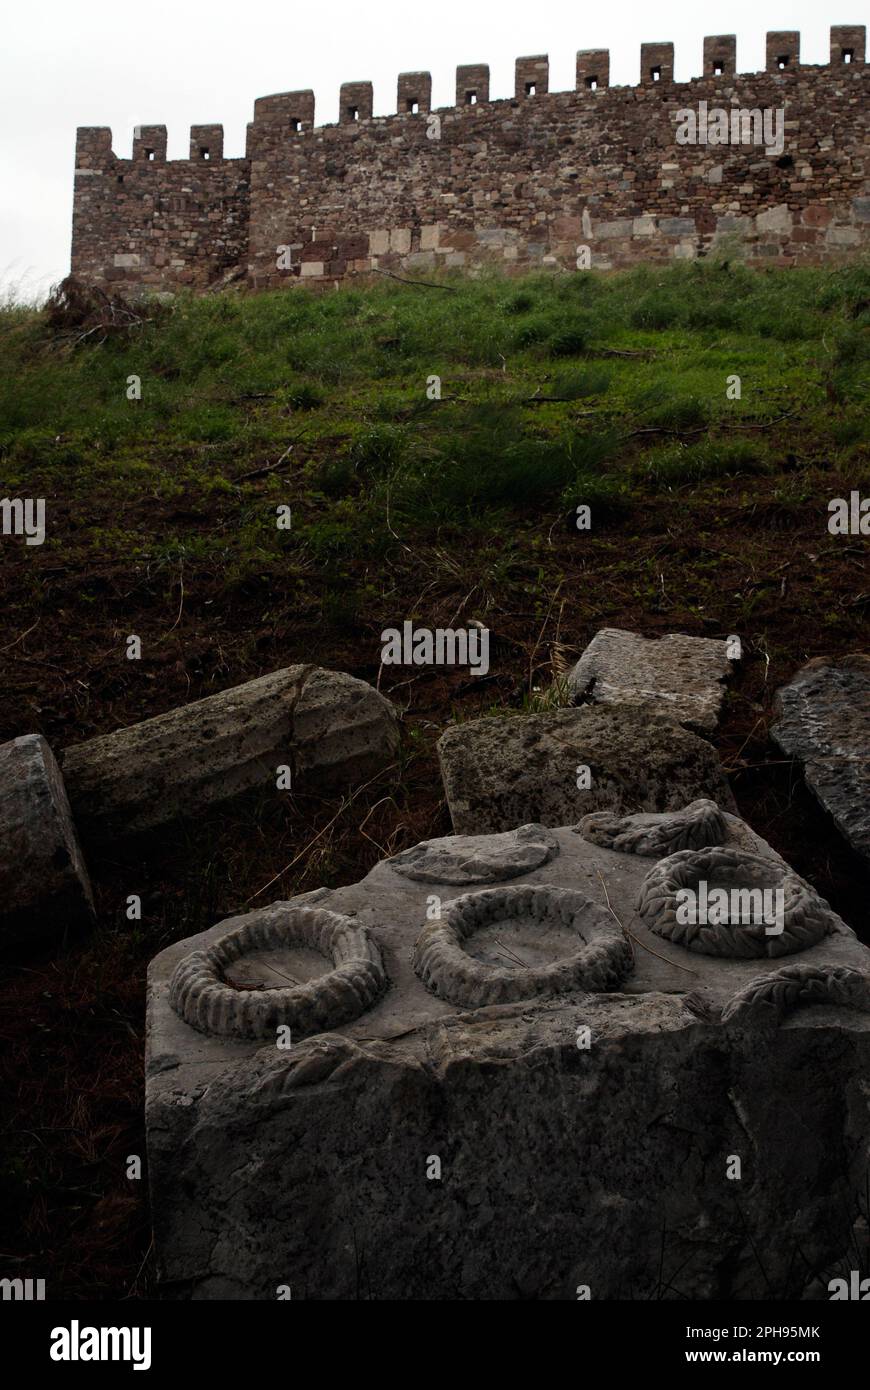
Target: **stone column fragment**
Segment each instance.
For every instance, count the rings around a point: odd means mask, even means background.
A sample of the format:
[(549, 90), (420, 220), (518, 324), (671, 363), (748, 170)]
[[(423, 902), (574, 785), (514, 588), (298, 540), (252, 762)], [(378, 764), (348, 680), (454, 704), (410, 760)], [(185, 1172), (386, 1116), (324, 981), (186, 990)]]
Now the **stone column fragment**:
[(275, 788), (278, 767), (290, 766), (294, 783), (297, 774), (320, 789), (331, 790), (371, 776), (390, 762), (399, 741), (393, 706), (369, 685), (348, 675), (297, 664), (134, 725), (67, 749), (61, 758), (70, 799), (83, 835), (100, 840), (159, 829), (256, 788)]
[(91, 888), (59, 768), (44, 737), (31, 733), (0, 745), (0, 942), (4, 945), (61, 937), (67, 927), (88, 924), (94, 917), (94, 908)]

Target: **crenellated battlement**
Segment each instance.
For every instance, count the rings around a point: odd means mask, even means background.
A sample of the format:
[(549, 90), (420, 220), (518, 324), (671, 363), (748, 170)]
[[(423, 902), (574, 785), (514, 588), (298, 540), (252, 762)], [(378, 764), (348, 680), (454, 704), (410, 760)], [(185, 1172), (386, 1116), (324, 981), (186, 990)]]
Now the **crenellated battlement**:
[[(293, 134), (315, 129), (315, 97), (311, 89), (270, 95), (256, 100), (250, 132), (260, 124), (282, 123)], [(738, 73), (736, 35), (703, 38), (702, 75), (679, 85), (685, 86), (710, 77), (751, 75)], [(829, 68), (834, 70), (866, 63), (866, 31), (864, 26), (831, 26)], [(674, 83), (674, 44), (667, 42), (645, 42), (640, 45), (639, 86)], [(429, 71), (399, 74), (395, 115), (431, 113), (432, 80)], [(766, 34), (766, 73), (791, 73), (800, 67), (800, 33), (796, 31), (771, 31)], [(549, 94), (549, 55), (516, 58), (514, 101)], [(609, 88), (610, 54), (608, 49), (577, 51), (575, 91), (592, 93)], [(490, 70), (487, 64), (457, 65), (455, 106), (490, 104)], [(373, 119), (373, 88), (370, 81), (345, 82), (340, 88), (338, 125), (352, 124)], [(138, 126), (134, 134), (133, 159), (166, 162), (167, 134), (165, 125)], [(190, 160), (223, 159), (223, 128), (220, 124), (190, 127)], [(78, 128), (76, 168), (93, 167), (92, 156), (111, 153), (111, 133), (104, 128)]]
[[(813, 258), (863, 242), (868, 158), (858, 132), (867, 119), (865, 28), (832, 25), (827, 65), (803, 65), (798, 31), (768, 32), (764, 72), (740, 73), (735, 35), (714, 35), (703, 40), (700, 76), (676, 83), (672, 42), (642, 42), (636, 86), (611, 86), (609, 49), (578, 50), (572, 91), (551, 91), (547, 54), (516, 58), (513, 95), (493, 99), (487, 64), (457, 66), (454, 105), (432, 110), (432, 76), (426, 71), (399, 74), (394, 113), (375, 116), (373, 83), (360, 80), (341, 84), (337, 122), (317, 126), (313, 90), (278, 93), (256, 99), (243, 157), (226, 159), (221, 124), (193, 125), (186, 159), (168, 160), (166, 126), (137, 126), (130, 159), (116, 156), (106, 127), (82, 128), (77, 133), (72, 269), (93, 279), (141, 287), (208, 286), (238, 265), (252, 284), (283, 284), (288, 268), (301, 279), (326, 279), (374, 268), (466, 264), (496, 250), (508, 267), (550, 263), (569, 269), (569, 242), (583, 236), (591, 243), (593, 264), (616, 264), (642, 256), (703, 254), (732, 221), (740, 232), (766, 211), (789, 234), (777, 257)], [(704, 118), (700, 152), (676, 139), (675, 118), (681, 108), (775, 110), (784, 112), (786, 147), (775, 165), (772, 149), (716, 151)], [(278, 244), (289, 248), (290, 266), (276, 266)], [(610, 230), (596, 249), (596, 219)], [(820, 207), (811, 226), (802, 221), (809, 206)], [(774, 258), (769, 236), (760, 254)], [(836, 221), (848, 201), (847, 226)]]

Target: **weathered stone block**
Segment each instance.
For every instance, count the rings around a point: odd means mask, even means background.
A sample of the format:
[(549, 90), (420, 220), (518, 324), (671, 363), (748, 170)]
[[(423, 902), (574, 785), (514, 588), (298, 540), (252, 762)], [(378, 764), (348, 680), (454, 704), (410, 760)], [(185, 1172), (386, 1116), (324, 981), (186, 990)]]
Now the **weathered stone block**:
[(759, 233), (778, 233), (786, 235), (791, 231), (793, 222), (792, 215), (787, 205), (783, 204), (766, 210), (757, 214), (755, 219), (756, 229)]
[(825, 243), (830, 246), (847, 248), (860, 246), (862, 240), (860, 232), (854, 227), (829, 227), (825, 234)]
[(369, 232), (369, 255), (386, 255), (390, 248), (390, 231), (387, 229)]
[(570, 674), (569, 685), (574, 699), (629, 706), (647, 705), (702, 733), (710, 733), (717, 727), (724, 691), (724, 684), (732, 670), (725, 640), (672, 634), (654, 640), (619, 630), (603, 629), (593, 639)]
[(390, 250), (402, 255), (409, 254), (411, 246), (411, 232), (409, 228), (395, 228), (390, 230)]
[(421, 238), (420, 247), (421, 251), (433, 251), (438, 247), (441, 229), (440, 224), (424, 224), (421, 228)]
[[(445, 731), (438, 743), (440, 765), (454, 830), (458, 833), (490, 833), (508, 830), (530, 821), (553, 826), (576, 820), (592, 811), (606, 810), (618, 813), (674, 811), (703, 796), (731, 809), (734, 803), (715, 751), (707, 742), (645, 707), (636, 709), (589, 705), (578, 708), (524, 716), (490, 717), (463, 723)], [(587, 767), (588, 780), (577, 773)]]
[(129, 727), (70, 748), (61, 755), (71, 805), (85, 839), (131, 835), (170, 824), (257, 787), (275, 786), (278, 766), (291, 766), (293, 779), (331, 790), (375, 774), (390, 763), (398, 746), (397, 718), (391, 705), (369, 685), (343, 673), (297, 664)]
[(606, 239), (629, 238), (633, 235), (634, 219), (619, 219), (611, 221), (605, 221), (594, 224), (593, 236), (597, 239)]
[(837, 659), (825, 657), (810, 661), (776, 695), (777, 718), (769, 732), (784, 753), (802, 765), (807, 785), (831, 816), (841, 833), (857, 853), (870, 862), (870, 656), (855, 654)]
[[(717, 1300), (811, 1297), (815, 1272), (851, 1250), (853, 1199), (864, 1190), (870, 1122), (863, 1079), (870, 1065), (870, 953), (818, 898), (830, 930), (783, 966), (734, 954), (705, 955), (654, 933), (636, 908), (657, 866), (639, 854), (598, 845), (562, 826), (543, 860), (526, 861), (523, 841), (489, 852), (486, 836), (381, 862), (358, 884), (270, 906), (168, 947), (150, 964), (148, 993), (146, 1119), (156, 1265), (164, 1297), (274, 1300), (278, 1286), (290, 1285), (292, 1299), (575, 1299), (580, 1284), (596, 1299), (662, 1297), (661, 1269), (679, 1270), (680, 1297)], [(732, 859), (784, 878), (788, 867), (742, 821), (726, 815), (723, 846)], [(354, 997), (341, 990), (339, 942), (364, 985)], [(408, 877), (407, 865), (440, 863), (446, 879)], [(726, 1173), (734, 1154), (742, 1161), (739, 1209)], [(506, 880), (492, 884), (496, 861), (505, 864)], [(440, 920), (428, 911), (435, 895), (443, 903)]]
[(678, 237), (694, 236), (696, 232), (695, 218), (687, 217), (660, 217), (658, 221), (658, 229), (662, 235)]
[(95, 915), (90, 881), (78, 840), (60, 770), (44, 737), (31, 733), (0, 745), (0, 946), (60, 939), (68, 928), (90, 923)]

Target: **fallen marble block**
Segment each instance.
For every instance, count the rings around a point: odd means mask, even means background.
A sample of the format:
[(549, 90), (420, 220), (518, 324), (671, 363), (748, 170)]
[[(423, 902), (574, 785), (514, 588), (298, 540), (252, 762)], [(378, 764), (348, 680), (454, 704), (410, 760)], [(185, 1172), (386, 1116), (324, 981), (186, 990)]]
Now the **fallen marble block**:
[(870, 655), (854, 654), (839, 658), (822, 657), (808, 662), (776, 696), (777, 719), (769, 732), (781, 750), (802, 765), (806, 783), (852, 848), (870, 863)]
[(569, 675), (569, 689), (574, 703), (587, 702), (634, 707), (645, 706), (669, 715), (683, 725), (702, 734), (712, 734), (718, 725), (724, 693), (724, 685), (732, 670), (727, 641), (676, 634), (650, 639), (623, 630), (601, 629), (589, 644)]
[(169, 825), (257, 787), (275, 787), (279, 766), (291, 767), (292, 782), (330, 792), (375, 775), (394, 759), (399, 741), (397, 717), (391, 704), (368, 684), (343, 673), (297, 664), (64, 751), (61, 762), (72, 808), (84, 839), (106, 840)]
[(9, 945), (61, 938), (67, 928), (90, 924), (95, 914), (89, 875), (79, 845), (60, 771), (45, 738), (31, 733), (0, 745), (0, 944)]
[[(538, 714), (487, 717), (452, 726), (442, 735), (437, 746), (444, 787), (455, 833), (468, 834), (505, 831), (530, 821), (553, 827), (570, 823), (593, 811), (606, 811), (621, 815), (682, 809), (697, 798), (709, 798), (727, 810), (737, 810), (715, 749), (705, 740), (667, 719), (641, 710), (611, 706), (584, 706)], [(577, 772), (587, 767), (588, 778)]]
[[(809, 947), (791, 938), (787, 957), (762, 961), (742, 954), (743, 922), (725, 924), (726, 949), (714, 957), (657, 935), (636, 909), (656, 861), (592, 842), (574, 828), (527, 826), (509, 836), (447, 837), (381, 862), (357, 885), (315, 892), (226, 921), (162, 951), (148, 970), (146, 1121), (155, 1254), (161, 1291), (175, 1299), (310, 1299), (438, 1300), (623, 1298), (768, 1299), (812, 1297), (813, 1275), (851, 1250), (853, 1203), (865, 1184), (870, 1146), (870, 953), (807, 884), (801, 886), (826, 929)], [(772, 882), (792, 872), (742, 821), (725, 814), (722, 846), (755, 884), (760, 860)]]

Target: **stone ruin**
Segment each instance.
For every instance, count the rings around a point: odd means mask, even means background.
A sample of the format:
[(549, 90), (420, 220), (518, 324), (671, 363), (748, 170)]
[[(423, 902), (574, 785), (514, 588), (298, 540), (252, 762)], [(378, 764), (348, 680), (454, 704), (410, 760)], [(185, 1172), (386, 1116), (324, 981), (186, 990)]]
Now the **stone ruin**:
[[(651, 641), (606, 629), (586, 649), (568, 683), (574, 705), (545, 714), (473, 720), (447, 730), (438, 748), (455, 834), (423, 842), (380, 862), (360, 883), (310, 892), (222, 922), (159, 953), (148, 971), (146, 1124), (154, 1242), (161, 1292), (175, 1299), (344, 1299), (825, 1298), (824, 1271), (868, 1242), (859, 1204), (870, 1162), (870, 952), (827, 903), (740, 819), (711, 742), (731, 666), (724, 643), (676, 636)], [(395, 711), (372, 687), (340, 673), (297, 665), (54, 755), (36, 734), (0, 746), (0, 820), (4, 833), (2, 940), (24, 945), (94, 917), (84, 852), (186, 819), (272, 778), (279, 763), (322, 787), (339, 787), (388, 769), (399, 747)], [(780, 694), (777, 739), (805, 765), (808, 782), (853, 837), (868, 746), (860, 701), (867, 657), (811, 662)]]
[[(850, 1200), (865, 1180), (870, 1142), (870, 953), (829, 907), (740, 819), (701, 799), (683, 813), (628, 817), (620, 827), (593, 814), (578, 825), (436, 839), (381, 862), (358, 884), (274, 904), (172, 945), (153, 961), (149, 974), (146, 1117), (155, 1248), (164, 1295), (198, 1299), (271, 1299), (289, 1285), (294, 1299), (574, 1299), (583, 1287), (596, 1299), (671, 1296), (705, 1299), (809, 1296), (814, 1275), (851, 1247)], [(680, 935), (672, 926), (674, 884), (705, 875), (715, 884), (784, 887), (786, 906), (782, 936), (733, 922)], [(727, 1177), (737, 1158), (741, 1181)]]
[(777, 718), (770, 733), (781, 750), (801, 764), (809, 787), (855, 852), (870, 864), (870, 657), (855, 653), (838, 660), (826, 656), (807, 663), (777, 695)]
[(286, 768), (290, 782), (330, 792), (371, 777), (394, 762), (399, 742), (398, 718), (391, 704), (362, 680), (309, 665), (295, 665), (62, 751), (59, 765), (43, 737), (27, 734), (0, 747), (0, 947), (24, 947), (43, 939), (61, 940), (67, 931), (93, 921), (93, 899), (83, 849), (100, 850), (179, 823), (258, 787), (275, 786), (279, 768)]
[[(870, 1163), (870, 953), (823, 899), (733, 812), (709, 745), (678, 723), (680, 703), (662, 680), (659, 717), (633, 701), (461, 725), (443, 737), (441, 755), (456, 834), (424, 842), (382, 861), (358, 884), (310, 893), (223, 922), (160, 953), (149, 968), (146, 1113), (155, 1251), (164, 1296), (185, 1299), (333, 1299), (824, 1298), (823, 1271), (867, 1237), (855, 1207)], [(565, 790), (561, 771), (597, 738), (600, 788)], [(516, 783), (502, 799), (467, 796), (502, 732), (503, 757), (486, 776)], [(686, 892), (720, 902), (720, 911), (694, 919), (684, 913)], [(718, 684), (721, 652), (698, 646), (709, 662), (692, 679)], [(649, 768), (631, 765), (627, 741), (642, 755), (657, 747)], [(746, 904), (770, 899), (777, 912), (747, 915)], [(520, 814), (524, 804), (548, 810), (546, 822)], [(540, 789), (555, 781), (562, 791), (549, 802)], [(673, 667), (675, 688), (692, 664)]]

